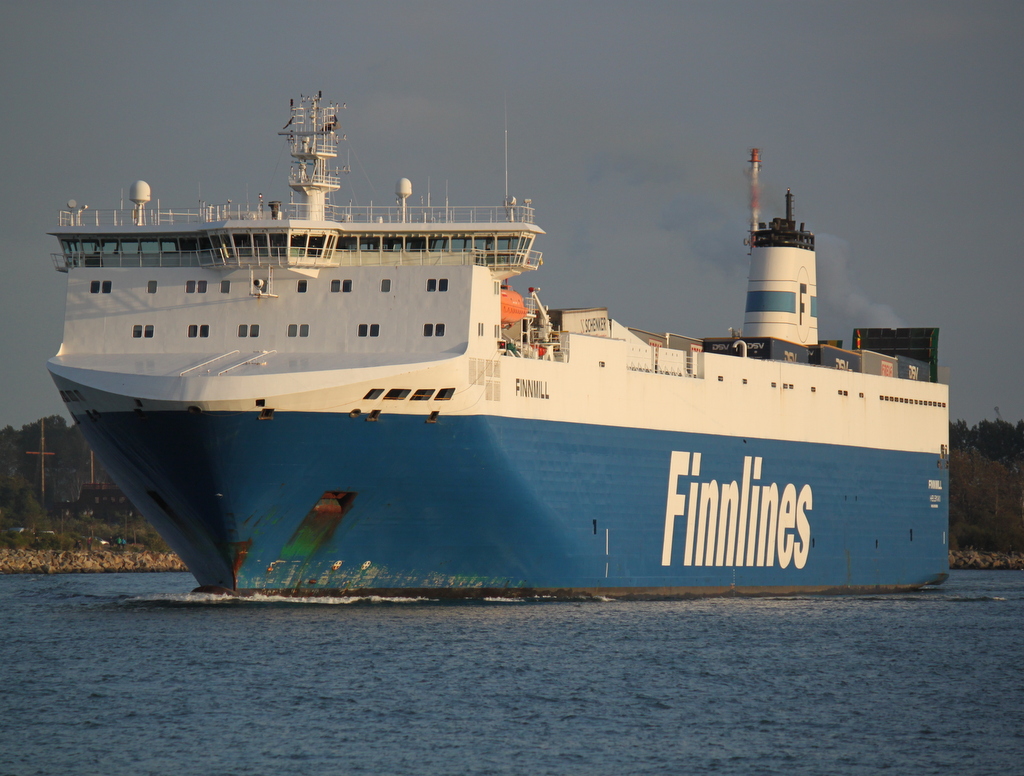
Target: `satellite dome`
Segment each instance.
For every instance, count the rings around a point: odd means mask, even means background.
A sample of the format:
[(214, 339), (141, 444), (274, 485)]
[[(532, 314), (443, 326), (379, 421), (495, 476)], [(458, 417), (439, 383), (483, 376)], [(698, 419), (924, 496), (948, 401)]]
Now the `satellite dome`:
[(129, 199), (138, 206), (151, 201), (151, 192), (150, 185), (146, 182), (142, 180), (138, 180), (131, 185), (129, 193)]
[(396, 196), (402, 199), (408, 198), (412, 193), (412, 186), (411, 181), (407, 178), (400, 178), (396, 185)]

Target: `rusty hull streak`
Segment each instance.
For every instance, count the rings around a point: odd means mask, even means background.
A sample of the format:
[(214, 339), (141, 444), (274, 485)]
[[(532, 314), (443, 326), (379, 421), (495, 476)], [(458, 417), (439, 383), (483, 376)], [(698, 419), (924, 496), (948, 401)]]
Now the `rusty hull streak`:
[(250, 539), (245, 541), (229, 543), (232, 562), (232, 577), (233, 587), (237, 590), (237, 586), (238, 573), (242, 566), (253, 544), (253, 540)]

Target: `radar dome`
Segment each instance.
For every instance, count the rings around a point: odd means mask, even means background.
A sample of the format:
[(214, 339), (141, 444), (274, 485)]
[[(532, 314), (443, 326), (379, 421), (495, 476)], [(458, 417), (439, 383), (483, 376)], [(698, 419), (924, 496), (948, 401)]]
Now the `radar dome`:
[(400, 178), (396, 185), (396, 194), (399, 198), (404, 199), (408, 198), (412, 193), (412, 185), (410, 180), (406, 178)]
[(151, 201), (151, 190), (149, 184), (143, 180), (138, 180), (131, 185), (129, 193), (129, 199), (138, 206)]

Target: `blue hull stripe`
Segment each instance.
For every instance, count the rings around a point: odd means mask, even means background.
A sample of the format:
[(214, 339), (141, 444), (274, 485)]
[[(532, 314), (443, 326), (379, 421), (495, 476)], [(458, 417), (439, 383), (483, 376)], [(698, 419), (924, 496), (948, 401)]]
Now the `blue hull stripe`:
[[(106, 413), (97, 421), (83, 420), (82, 429), (118, 483), (190, 567), (201, 585), (310, 594), (332, 591), (436, 591), (456, 594), (498, 590), (643, 592), (779, 591), (913, 587), (941, 580), (947, 572), (948, 476), (937, 455), (482, 416), (443, 416), (428, 424), (421, 416), (383, 415), (376, 423), (342, 414), (277, 412), (272, 420), (259, 421), (254, 413), (147, 413), (145, 420), (129, 413)], [(782, 539), (758, 542), (766, 529)]]

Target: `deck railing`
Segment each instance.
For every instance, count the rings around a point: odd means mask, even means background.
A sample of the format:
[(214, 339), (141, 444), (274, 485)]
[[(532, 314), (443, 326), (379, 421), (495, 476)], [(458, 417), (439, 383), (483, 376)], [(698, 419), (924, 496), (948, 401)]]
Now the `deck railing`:
[[(243, 221), (309, 220), (310, 207), (303, 203), (282, 203), (278, 209), (267, 203), (254, 205), (229, 203), (216, 205), (204, 205), (197, 209), (160, 209), (159, 202), (155, 208), (141, 211), (130, 209), (93, 210), (85, 207), (59, 211), (58, 224), (62, 227), (148, 227)], [(477, 224), (534, 223), (534, 208), (525, 205), (448, 207), (422, 206), (409, 206), (404, 209), (398, 206), (371, 206), (329, 205), (324, 207), (324, 217), (327, 222), (364, 224)]]
[(319, 268), (349, 266), (428, 266), (477, 265), (500, 269), (507, 268), (522, 271), (536, 269), (542, 264), (542, 253), (534, 250), (510, 252), (475, 250), (463, 252), (406, 251), (321, 251), (315, 254), (311, 251), (302, 256), (288, 255), (289, 249), (284, 248), (250, 249), (219, 248), (215, 250), (143, 254), (52, 253), (51, 258), (57, 271), (66, 272), (71, 268), (94, 267), (155, 267), (264, 268)]

